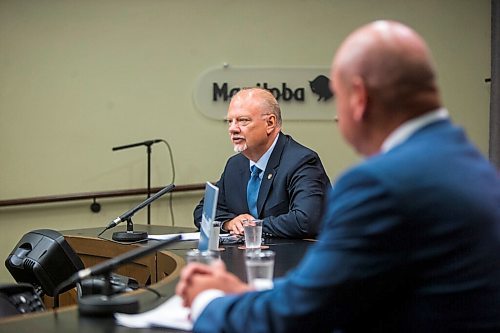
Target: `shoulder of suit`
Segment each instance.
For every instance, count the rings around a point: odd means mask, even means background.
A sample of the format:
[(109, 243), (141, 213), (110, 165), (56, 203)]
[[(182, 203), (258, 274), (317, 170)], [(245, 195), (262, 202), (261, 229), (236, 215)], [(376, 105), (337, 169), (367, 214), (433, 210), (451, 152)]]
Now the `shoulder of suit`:
[(316, 157), (318, 156), (316, 152), (293, 139), (292, 137), (288, 135), (284, 135), (286, 139), (285, 144), (284, 150), (292, 152), (300, 156), (313, 155)]
[(238, 165), (243, 165), (248, 164), (248, 159), (242, 154), (238, 153), (234, 155), (230, 156), (226, 163), (226, 168), (231, 165), (231, 166)]

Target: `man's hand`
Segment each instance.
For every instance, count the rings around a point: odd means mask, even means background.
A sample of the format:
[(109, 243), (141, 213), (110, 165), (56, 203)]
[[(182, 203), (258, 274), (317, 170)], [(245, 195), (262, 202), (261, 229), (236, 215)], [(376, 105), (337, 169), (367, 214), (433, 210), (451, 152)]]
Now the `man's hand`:
[(251, 220), (255, 218), (252, 215), (248, 214), (242, 214), (230, 220), (225, 222), (223, 226), (223, 229), (230, 232), (231, 234), (242, 235), (244, 234), (243, 221), (244, 220), (250, 219)]
[(176, 288), (176, 292), (183, 300), (183, 305), (187, 307), (191, 306), (193, 301), (198, 294), (209, 289), (217, 289), (227, 293), (241, 293), (252, 289), (233, 274), (227, 271), (223, 262), (219, 260), (209, 266), (197, 263), (192, 263), (186, 266), (182, 271), (180, 280)]

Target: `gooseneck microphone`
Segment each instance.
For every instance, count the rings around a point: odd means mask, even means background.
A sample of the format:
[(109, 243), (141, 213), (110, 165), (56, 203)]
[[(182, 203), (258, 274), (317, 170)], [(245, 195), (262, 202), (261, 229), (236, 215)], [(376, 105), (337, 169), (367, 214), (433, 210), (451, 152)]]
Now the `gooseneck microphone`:
[(181, 239), (181, 235), (173, 235), (167, 239), (146, 247), (140, 246), (133, 250), (124, 253), (88, 268), (83, 269), (75, 273), (69, 278), (56, 287), (54, 295), (54, 308), (59, 307), (59, 301), (58, 296), (61, 290), (85, 279), (92, 276), (98, 276), (103, 275), (107, 277), (104, 295), (92, 295), (79, 298), (79, 312), (83, 315), (109, 315), (115, 312), (132, 313), (137, 313), (139, 309), (139, 304), (136, 296), (127, 296), (116, 298), (112, 297), (109, 277), (112, 271), (120, 266), (157, 251), (172, 243)]
[[(161, 142), (167, 142), (162, 139), (156, 139), (152, 140), (148, 140), (136, 143), (125, 145), (114, 147), (111, 149), (114, 151), (140, 146), (146, 146), (147, 150), (147, 198), (149, 198), (151, 194), (151, 156), (152, 150), (151, 146), (156, 143)], [(151, 213), (150, 208), (148, 205), (147, 214), (147, 225), (151, 224)], [(167, 145), (168, 147), (168, 142)]]
[(141, 142), (125, 145), (114, 147), (111, 149), (114, 151), (131, 148), (139, 146), (150, 146), (156, 143), (162, 142), (164, 140), (160, 139), (156, 139), (152, 140), (148, 140)]
[(138, 211), (147, 205), (148, 205), (165, 194), (172, 191), (175, 187), (175, 185), (174, 184), (170, 184), (158, 192), (135, 207), (131, 209), (125, 213), (116, 218), (111, 222), (110, 222), (106, 228), (106, 230), (107, 230), (114, 227), (120, 223), (129, 219)]
[(114, 232), (112, 238), (116, 241), (123, 241), (127, 242), (136, 241), (142, 240), (147, 238), (147, 233), (142, 231), (133, 231), (133, 224), (131, 219), (134, 214), (141, 209), (146, 206), (150, 204), (165, 194), (172, 191), (175, 187), (175, 184), (170, 184), (161, 190), (138, 205), (111, 221), (108, 225), (98, 236), (99, 236), (105, 231), (110, 229), (114, 227), (122, 222), (127, 221), (127, 232)]
[(163, 241), (161, 241), (156, 244), (146, 247), (140, 246), (133, 250), (124, 253), (88, 268), (83, 269), (73, 274), (73, 275), (70, 279), (73, 283), (77, 282), (89, 277), (94, 276), (98, 276), (112, 271), (116, 268), (148, 254), (156, 251), (160, 249), (173, 242), (177, 241), (181, 239), (181, 235), (172, 235), (171, 237)]

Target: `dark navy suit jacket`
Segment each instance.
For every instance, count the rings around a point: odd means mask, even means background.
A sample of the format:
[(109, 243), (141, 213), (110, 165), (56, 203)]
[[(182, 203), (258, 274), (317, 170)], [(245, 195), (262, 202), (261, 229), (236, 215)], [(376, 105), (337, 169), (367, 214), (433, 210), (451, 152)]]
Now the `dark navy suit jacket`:
[(327, 208), (318, 241), (312, 246), (299, 266), (286, 277), (277, 280), (273, 290), (217, 298), (208, 305), (195, 323), (194, 332), (466, 332), (500, 332), (500, 175), (467, 140), (462, 130), (453, 126), (447, 119), (430, 124), (417, 131), (406, 141), (386, 153), (372, 157), (344, 174), (336, 183), (328, 199)]
[[(263, 219), (263, 233), (279, 237), (300, 238), (315, 236), (320, 222), (325, 199), (331, 185), (318, 155), (313, 151), (299, 144), (289, 136), (280, 133), (263, 175), (257, 202), (258, 218)], [(219, 195), (216, 216), (216, 220), (225, 221), (245, 213), (249, 213), (246, 196), (247, 185), (250, 175), (249, 160), (241, 154), (236, 154), (229, 159), (219, 181), (215, 184), (219, 187)], [(194, 223), (199, 228), (202, 213), (203, 199), (194, 210)]]

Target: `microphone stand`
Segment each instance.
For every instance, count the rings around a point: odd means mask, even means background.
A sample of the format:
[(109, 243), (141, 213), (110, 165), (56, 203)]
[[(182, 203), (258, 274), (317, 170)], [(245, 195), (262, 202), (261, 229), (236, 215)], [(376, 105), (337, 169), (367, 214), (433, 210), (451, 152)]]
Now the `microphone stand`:
[[(154, 143), (151, 143), (147, 145), (147, 198), (150, 198), (151, 194), (151, 156), (152, 150), (151, 145)], [(150, 225), (151, 223), (151, 208), (149, 204), (147, 207), (147, 224)]]
[(144, 240), (148, 237), (147, 232), (141, 231), (134, 231), (133, 229), (132, 216), (138, 211), (147, 205), (149, 207), (152, 202), (159, 198), (166, 193), (172, 191), (176, 185), (170, 184), (158, 192), (135, 207), (120, 216), (116, 218), (111, 222), (108, 225), (98, 236), (99, 236), (105, 231), (109, 229), (114, 227), (123, 221), (127, 221), (127, 232), (116, 232), (112, 234), (112, 239), (116, 241), (123, 241), (128, 242)]
[[(142, 142), (126, 145), (111, 148), (114, 151), (145, 145), (147, 148), (147, 198), (150, 198), (151, 194), (151, 155), (152, 151), (151, 146), (155, 143), (163, 141), (159, 139), (149, 140)], [(147, 211), (147, 224), (150, 225), (151, 223), (151, 210), (148, 204)]]
[(112, 235), (112, 239), (116, 241), (125, 242), (134, 242), (143, 240), (147, 239), (148, 235), (149, 234), (145, 231), (134, 231), (133, 228), (133, 224), (132, 219), (131, 217), (126, 220), (127, 222), (127, 228), (125, 232), (121, 231), (115, 232)]

